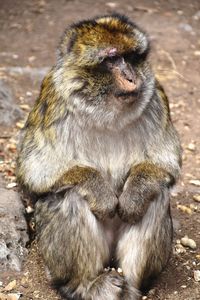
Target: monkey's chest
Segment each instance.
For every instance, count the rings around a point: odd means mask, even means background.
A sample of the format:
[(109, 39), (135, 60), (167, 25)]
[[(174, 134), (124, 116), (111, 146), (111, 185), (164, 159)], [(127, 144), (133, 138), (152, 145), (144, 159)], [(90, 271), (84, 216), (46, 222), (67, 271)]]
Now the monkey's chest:
[(90, 166), (100, 171), (102, 175), (106, 178), (117, 192), (122, 187), (131, 166), (140, 162), (144, 159), (142, 148), (139, 143), (135, 143), (133, 137), (129, 137), (121, 135), (119, 136), (108, 136), (104, 135), (102, 136), (96, 136), (90, 139), (88, 137), (85, 141), (83, 138), (81, 144), (76, 150), (76, 154), (78, 163)]

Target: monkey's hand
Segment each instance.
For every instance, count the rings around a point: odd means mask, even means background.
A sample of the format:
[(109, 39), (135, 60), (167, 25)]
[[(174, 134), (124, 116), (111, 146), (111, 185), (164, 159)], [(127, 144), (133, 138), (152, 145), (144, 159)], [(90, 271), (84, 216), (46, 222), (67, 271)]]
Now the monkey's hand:
[(167, 188), (174, 183), (174, 179), (167, 171), (152, 163), (148, 162), (144, 162), (131, 168), (129, 177), (125, 183), (122, 193), (119, 198), (119, 208), (118, 213), (121, 219), (125, 222), (134, 224), (141, 220), (146, 213), (150, 203), (157, 198), (164, 188)]
[(112, 217), (115, 215), (118, 203), (118, 200), (115, 194), (112, 190), (109, 184), (101, 175), (98, 171), (90, 167), (76, 166), (67, 171), (54, 186), (54, 191), (59, 192), (64, 191), (69, 188), (74, 188), (83, 198), (83, 199), (87, 201), (91, 210), (99, 219), (103, 219), (107, 217)]

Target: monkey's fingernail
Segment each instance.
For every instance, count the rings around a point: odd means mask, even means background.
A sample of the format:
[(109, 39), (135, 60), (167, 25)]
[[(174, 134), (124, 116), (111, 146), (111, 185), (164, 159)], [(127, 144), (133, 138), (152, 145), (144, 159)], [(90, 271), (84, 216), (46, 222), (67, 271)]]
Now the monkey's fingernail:
[(121, 276), (123, 273), (122, 269), (120, 268), (118, 268), (117, 271)]
[(34, 212), (34, 208), (30, 206), (27, 206), (26, 209), (27, 214), (33, 213)]

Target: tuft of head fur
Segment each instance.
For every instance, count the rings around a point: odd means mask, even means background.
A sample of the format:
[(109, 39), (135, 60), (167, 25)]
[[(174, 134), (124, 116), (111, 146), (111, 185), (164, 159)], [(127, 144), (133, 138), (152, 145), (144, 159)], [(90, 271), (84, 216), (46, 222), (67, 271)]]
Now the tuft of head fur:
[(80, 66), (87, 65), (94, 65), (102, 61), (105, 57), (101, 57), (97, 54), (102, 50), (109, 47), (113, 47), (117, 49), (119, 55), (130, 52), (135, 51), (141, 54), (149, 50), (149, 43), (148, 38), (145, 32), (123, 15), (114, 14), (112, 15), (103, 16), (73, 24), (71, 27), (67, 28), (62, 38), (59, 49), (60, 57), (68, 57), (69, 60), (72, 53), (72, 59), (76, 58), (76, 63)]

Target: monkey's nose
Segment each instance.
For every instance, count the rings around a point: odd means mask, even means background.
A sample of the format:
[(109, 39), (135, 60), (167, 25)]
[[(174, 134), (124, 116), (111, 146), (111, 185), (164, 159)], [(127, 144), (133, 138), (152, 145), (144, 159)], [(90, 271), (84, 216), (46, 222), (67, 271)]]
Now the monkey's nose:
[(132, 73), (127, 70), (123, 70), (122, 72), (122, 76), (123, 76), (125, 80), (129, 81), (130, 83), (133, 82), (134, 82), (134, 77)]
[(126, 67), (121, 70), (122, 74), (122, 76), (123, 76), (125, 80), (129, 81), (130, 83), (134, 83), (135, 85), (136, 80), (136, 76), (134, 70), (128, 66), (126, 64)]

